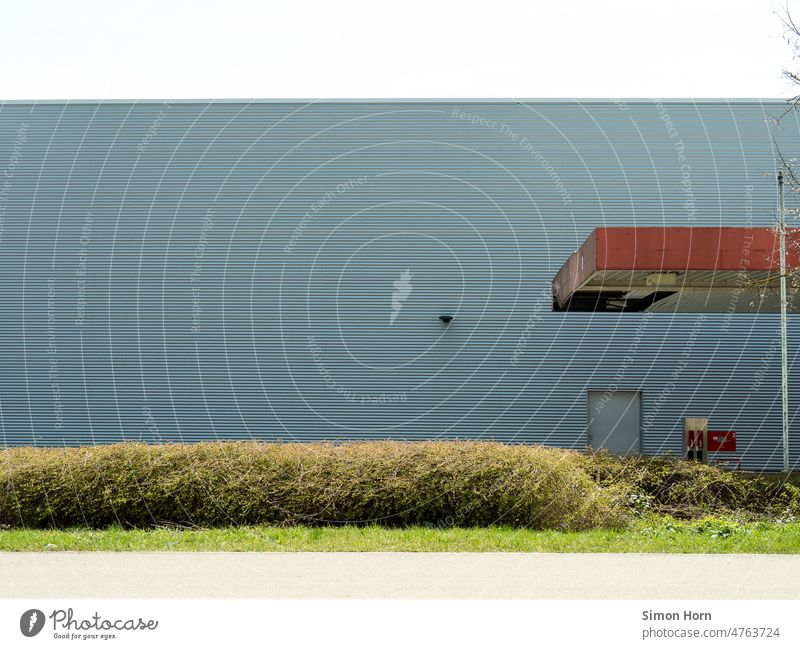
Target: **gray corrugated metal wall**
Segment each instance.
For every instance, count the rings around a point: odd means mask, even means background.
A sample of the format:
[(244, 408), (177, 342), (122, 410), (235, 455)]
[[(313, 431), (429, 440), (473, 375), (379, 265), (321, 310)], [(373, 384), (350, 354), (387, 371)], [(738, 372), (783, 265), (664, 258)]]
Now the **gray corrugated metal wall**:
[[(0, 110), (0, 277), (1, 321), (0, 431), (5, 444), (84, 444), (122, 440), (299, 439), (470, 437), (584, 447), (587, 421), (586, 389), (642, 389), (645, 452), (681, 451), (681, 417), (709, 415), (712, 429), (736, 429), (747, 466), (780, 468), (780, 434), (778, 324), (776, 316), (563, 314), (549, 312), (549, 280), (567, 257), (597, 225), (759, 225), (771, 223), (775, 210), (771, 132), (764, 115), (780, 113), (781, 103), (630, 103), (566, 102), (431, 102), (320, 103), (238, 102), (3, 104)], [(391, 325), (393, 284), (409, 269), (411, 292)], [(790, 151), (800, 143), (794, 115), (776, 133)], [(793, 424), (792, 462), (797, 463), (800, 435)], [(790, 321), (792, 359), (799, 342)], [(456, 315), (448, 328), (437, 319), (440, 314)], [(670, 134), (663, 111), (675, 124)]]

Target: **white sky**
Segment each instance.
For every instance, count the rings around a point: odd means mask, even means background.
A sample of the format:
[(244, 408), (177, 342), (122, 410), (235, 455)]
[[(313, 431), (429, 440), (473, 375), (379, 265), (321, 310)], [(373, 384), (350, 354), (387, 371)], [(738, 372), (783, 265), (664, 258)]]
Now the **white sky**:
[(550, 0), (459, 2), (404, 0), (398, 2), (331, 0), (327, 2), (247, 1), (2, 0), (2, 99), (103, 98), (566, 97), (787, 97), (792, 91), (780, 71), (792, 61), (774, 0)]

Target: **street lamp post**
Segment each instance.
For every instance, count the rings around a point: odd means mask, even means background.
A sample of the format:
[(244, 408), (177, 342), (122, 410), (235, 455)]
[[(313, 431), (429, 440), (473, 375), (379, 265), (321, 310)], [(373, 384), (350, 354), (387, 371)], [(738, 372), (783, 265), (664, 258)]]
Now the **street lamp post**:
[(782, 429), (783, 451), (783, 470), (789, 472), (789, 421), (788, 398), (787, 323), (786, 258), (785, 231), (784, 196), (784, 183), (783, 174), (780, 170), (777, 177), (779, 194), (779, 218), (780, 224), (779, 229), (780, 253), (780, 318), (781, 340), (781, 365), (782, 387)]

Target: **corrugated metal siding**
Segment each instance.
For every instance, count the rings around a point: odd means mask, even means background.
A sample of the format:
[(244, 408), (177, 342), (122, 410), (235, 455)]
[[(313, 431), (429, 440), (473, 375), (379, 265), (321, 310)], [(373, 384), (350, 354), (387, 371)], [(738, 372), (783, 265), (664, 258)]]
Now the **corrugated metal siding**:
[[(775, 217), (774, 165), (765, 113), (780, 113), (780, 103), (666, 104), (678, 136), (671, 137), (654, 102), (610, 103), (212, 103), (171, 103), (4, 104), (0, 109), (1, 239), (0, 433), (5, 444), (80, 444), (126, 440), (333, 439), (468, 437), (580, 447), (586, 445), (587, 389), (642, 389), (645, 452), (681, 452), (681, 417), (710, 415), (712, 429), (735, 429), (748, 467), (780, 468), (778, 316), (550, 313), (549, 280), (596, 225), (766, 225)], [(390, 327), (393, 284), (407, 267), (413, 289)], [(777, 134), (787, 148), (797, 150), (798, 125), (792, 116)], [(798, 462), (799, 428), (793, 424), (792, 462)], [(693, 205), (681, 181), (688, 163)], [(83, 293), (78, 282), (82, 253), (86, 271)], [(790, 322), (792, 361), (799, 341)], [(440, 314), (456, 315), (448, 328), (437, 319)], [(363, 177), (351, 188), (336, 186)], [(79, 319), (79, 297), (87, 302)]]

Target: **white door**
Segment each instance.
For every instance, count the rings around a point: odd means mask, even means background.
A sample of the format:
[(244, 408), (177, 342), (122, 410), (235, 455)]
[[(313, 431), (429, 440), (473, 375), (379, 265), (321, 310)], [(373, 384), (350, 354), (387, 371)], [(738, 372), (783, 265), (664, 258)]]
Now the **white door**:
[(588, 391), (589, 418), (588, 435), (589, 446), (594, 449), (605, 449), (614, 454), (635, 454), (641, 452), (641, 393), (637, 391), (617, 391), (612, 393), (600, 391)]

